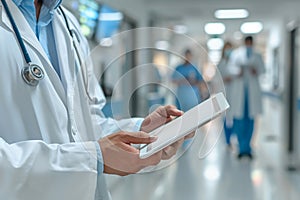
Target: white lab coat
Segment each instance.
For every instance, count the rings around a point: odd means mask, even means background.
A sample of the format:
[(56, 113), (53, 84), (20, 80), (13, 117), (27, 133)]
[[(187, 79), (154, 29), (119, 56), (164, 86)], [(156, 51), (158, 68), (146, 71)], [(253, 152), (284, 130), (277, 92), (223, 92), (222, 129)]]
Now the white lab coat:
[[(137, 131), (137, 119), (117, 121), (103, 117), (101, 110), (105, 103), (105, 99), (90, 66), (85, 69), (88, 81), (86, 93), (80, 68), (76, 69), (74, 64), (76, 59), (70, 36), (67, 31), (65, 22), (59, 11), (55, 11), (53, 25), (61, 71), (61, 80), (57, 75), (38, 40), (18, 8), (9, 0), (8, 4), (33, 62), (41, 66), (45, 72), (45, 77), (37, 87), (28, 86), (22, 79), (21, 70), (26, 64), (11, 25), (0, 1), (0, 65), (1, 69), (0, 80), (0, 199), (13, 200), (33, 200), (37, 199), (50, 200), (56, 199), (71, 200), (87, 200), (102, 199), (110, 199), (107, 190), (103, 174), (97, 174), (97, 156), (95, 142), (91, 142), (118, 130)], [(88, 50), (87, 41), (80, 35), (81, 54), (87, 56)], [(78, 31), (78, 24), (75, 19), (70, 13), (66, 11), (71, 27)], [(87, 91), (92, 99), (87, 98)]]
[[(232, 105), (235, 105), (231, 109), (235, 118), (242, 118), (244, 113), (245, 91), (245, 86), (249, 87), (248, 88), (249, 110), (249, 117), (253, 118), (262, 112), (262, 97), (261, 90), (259, 82), (259, 76), (265, 72), (265, 69), (262, 57), (259, 53), (253, 51), (251, 58), (247, 58), (246, 53), (246, 47), (240, 47), (232, 52), (229, 62), (229, 67), (231, 68), (231, 72), (236, 75), (243, 69), (243, 75), (240, 77), (236, 76), (232, 83), (232, 94), (233, 96), (232, 101)], [(250, 71), (250, 68), (255, 68), (258, 74), (257, 76), (253, 76)]]

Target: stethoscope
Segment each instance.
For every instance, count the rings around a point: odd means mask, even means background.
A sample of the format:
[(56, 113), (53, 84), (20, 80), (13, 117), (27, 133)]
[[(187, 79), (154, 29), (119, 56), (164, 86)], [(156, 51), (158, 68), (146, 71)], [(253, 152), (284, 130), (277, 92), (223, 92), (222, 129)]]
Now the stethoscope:
[(21, 37), (20, 33), (16, 24), (9, 9), (7, 4), (5, 0), (1, 0), (2, 3), (9, 19), (13, 29), (17, 38), (17, 40), (20, 46), (24, 57), (27, 64), (26, 66), (22, 68), (21, 73), (21, 75), (23, 79), (25, 82), (26, 83), (31, 86), (37, 86), (39, 82), (39, 81), (43, 79), (45, 75), (43, 70), (39, 65), (32, 63), (32, 61), (27, 50), (23, 41)]
[[(1, 0), (10, 22), (17, 38), (17, 40), (19, 44), (22, 51), (22, 53), (27, 64), (26, 66), (22, 68), (21, 73), (21, 75), (26, 84), (30, 85), (31, 86), (37, 86), (41, 80), (45, 77), (45, 74), (43, 68), (36, 64), (32, 63), (32, 61), (26, 48), (20, 33), (11, 13), (5, 0)], [(73, 42), (73, 46), (75, 47), (75, 51), (79, 61), (80, 66), (83, 63), (79, 55), (78, 48), (76, 47), (75, 40), (75, 36), (79, 44), (80, 42), (79, 37), (76, 32), (72, 29), (70, 27), (66, 16), (62, 8), (60, 7), (59, 7), (64, 19), (69, 33), (72, 38)]]

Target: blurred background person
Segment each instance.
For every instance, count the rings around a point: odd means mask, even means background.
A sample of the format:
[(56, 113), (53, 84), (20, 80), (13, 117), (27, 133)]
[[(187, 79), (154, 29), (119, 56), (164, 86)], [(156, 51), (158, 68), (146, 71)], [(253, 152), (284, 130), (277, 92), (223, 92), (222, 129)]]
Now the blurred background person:
[[(197, 65), (192, 64), (193, 57), (192, 53), (190, 49), (186, 49), (184, 53), (185, 58), (184, 59), (184, 63), (177, 66), (173, 74), (172, 75), (172, 81), (176, 84), (177, 88), (175, 100), (176, 106), (180, 109), (185, 112), (187, 111), (201, 102), (201, 98), (200, 89), (201, 88), (203, 83), (203, 79), (199, 71), (196, 66)], [(191, 139), (184, 141), (183, 146), (184, 149), (187, 149), (192, 139)]]
[[(222, 57), (218, 66), (218, 68), (222, 76), (224, 83), (226, 93), (226, 97), (231, 107), (235, 105), (232, 104), (232, 97), (233, 99), (232, 92), (232, 81), (234, 77), (230, 71), (229, 63), (229, 59), (233, 49), (233, 46), (231, 42), (225, 42), (222, 52)], [(233, 116), (230, 108), (226, 113), (226, 117), (224, 123), (224, 131), (225, 135), (226, 143), (229, 148), (231, 148), (231, 136), (233, 132)]]
[(150, 66), (149, 67), (149, 76), (152, 76), (153, 81), (145, 87), (148, 87), (147, 100), (148, 107), (149, 113), (151, 112), (161, 105), (164, 105), (165, 103), (165, 99), (164, 95), (161, 91), (162, 85), (161, 87), (162, 80), (162, 76), (157, 66), (156, 65), (152, 65)]
[(238, 158), (247, 157), (252, 158), (251, 139), (253, 134), (255, 117), (262, 112), (262, 97), (260, 85), (258, 80), (259, 76), (265, 72), (264, 62), (261, 55), (253, 49), (253, 36), (247, 36), (244, 41), (244, 46), (241, 47), (233, 51), (230, 57), (229, 66), (233, 69), (237, 69), (234, 71), (238, 72), (237, 76), (233, 80), (232, 85), (232, 89), (234, 98), (232, 98), (232, 105), (235, 105), (231, 109), (233, 113), (234, 121), (234, 130), (237, 135), (239, 146), (239, 151)]
[(173, 83), (175, 83), (177, 87), (176, 96), (176, 106), (182, 110), (187, 111), (201, 102), (201, 96), (199, 88), (203, 82), (203, 79), (199, 71), (196, 66), (192, 64), (193, 55), (192, 54), (191, 50), (187, 49), (184, 54), (185, 55), (185, 59), (184, 63), (177, 66), (173, 74), (172, 75), (172, 79)]

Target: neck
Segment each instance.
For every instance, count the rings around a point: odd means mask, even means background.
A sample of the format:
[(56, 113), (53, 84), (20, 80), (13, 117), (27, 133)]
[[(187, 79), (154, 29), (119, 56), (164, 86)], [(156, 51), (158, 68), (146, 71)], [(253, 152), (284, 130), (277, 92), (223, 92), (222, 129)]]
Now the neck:
[(42, 1), (40, 0), (34, 0), (34, 3), (36, 11), (36, 18), (38, 21), (40, 13), (42, 5)]

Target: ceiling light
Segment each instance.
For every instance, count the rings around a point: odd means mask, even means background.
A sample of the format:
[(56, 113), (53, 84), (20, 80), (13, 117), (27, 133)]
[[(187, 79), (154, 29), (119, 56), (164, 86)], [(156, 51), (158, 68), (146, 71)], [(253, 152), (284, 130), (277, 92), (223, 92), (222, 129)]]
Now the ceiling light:
[(249, 14), (248, 10), (244, 9), (219, 9), (221, 10), (216, 10), (214, 14), (217, 19), (239, 19), (246, 18), (250, 15)]
[(246, 22), (242, 24), (240, 29), (242, 33), (247, 34), (255, 34), (261, 32), (263, 28), (263, 24), (260, 22)]
[(223, 48), (224, 44), (224, 43), (223, 39), (219, 38), (212, 38), (207, 41), (207, 46), (209, 50), (221, 50)]
[(155, 45), (155, 47), (159, 50), (167, 50), (169, 47), (169, 42), (167, 41), (157, 41)]
[(119, 12), (114, 12), (112, 13), (101, 13), (99, 16), (99, 20), (102, 21), (119, 21), (123, 19), (123, 14)]
[(225, 29), (225, 25), (222, 23), (207, 23), (204, 28), (204, 29), (207, 34), (214, 35), (219, 35), (224, 33), (226, 28)]
[(113, 43), (112, 39), (110, 38), (103, 38), (102, 40), (101, 38), (100, 44), (101, 46), (106, 47), (111, 47)]
[(187, 27), (184, 25), (175, 25), (173, 28), (175, 33), (179, 34), (183, 34), (187, 33)]
[[(210, 50), (208, 53), (209, 58), (212, 63), (215, 64), (216, 64), (221, 60), (222, 52), (221, 50)], [(210, 71), (209, 69), (206, 75), (210, 77), (214, 77), (212, 76), (216, 73), (212, 71), (213, 67)]]

